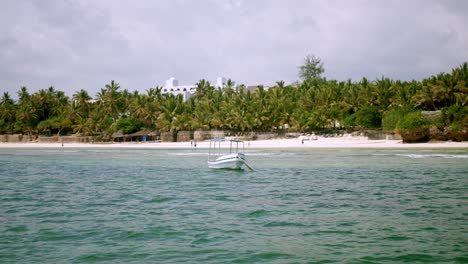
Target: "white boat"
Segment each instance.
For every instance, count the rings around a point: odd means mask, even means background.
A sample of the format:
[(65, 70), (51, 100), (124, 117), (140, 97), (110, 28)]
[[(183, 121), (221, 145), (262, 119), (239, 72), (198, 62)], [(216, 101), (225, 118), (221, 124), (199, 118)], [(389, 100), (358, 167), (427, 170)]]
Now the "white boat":
[[(226, 140), (223, 138), (217, 138), (210, 141), (208, 160), (208, 167), (214, 169), (241, 169), (244, 165), (251, 170), (253, 170), (248, 164), (245, 157), (244, 150), (244, 142), (239, 140)], [(229, 151), (227, 148), (223, 148), (222, 144), (229, 141)]]

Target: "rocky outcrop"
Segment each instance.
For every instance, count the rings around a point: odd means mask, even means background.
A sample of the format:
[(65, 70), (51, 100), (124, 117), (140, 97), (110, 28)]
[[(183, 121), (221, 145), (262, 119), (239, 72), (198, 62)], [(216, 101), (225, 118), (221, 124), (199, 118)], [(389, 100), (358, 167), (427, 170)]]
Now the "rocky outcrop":
[(440, 129), (435, 126), (431, 126), (429, 129), (429, 136), (430, 140), (447, 141), (468, 141), (468, 131), (467, 129), (463, 129), (459, 131), (452, 130), (450, 127), (445, 127), (444, 129)]
[(408, 130), (404, 130), (400, 131), (401, 136), (404, 143), (419, 143), (428, 142), (430, 137), (429, 136), (429, 129), (425, 128), (416, 128), (418, 129)]

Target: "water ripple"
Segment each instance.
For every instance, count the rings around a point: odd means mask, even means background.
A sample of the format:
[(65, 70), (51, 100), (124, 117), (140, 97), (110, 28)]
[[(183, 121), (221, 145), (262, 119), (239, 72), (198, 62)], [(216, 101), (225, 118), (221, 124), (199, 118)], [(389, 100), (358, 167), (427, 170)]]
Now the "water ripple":
[(466, 150), (460, 150), (367, 150), (319, 150), (269, 151), (255, 150), (250, 157), (250, 163), (256, 168), (255, 172), (207, 170), (205, 153), (188, 150), (142, 150), (71, 149), (64, 152), (60, 150), (19, 149), (0, 151), (0, 263), (87, 263), (91, 262), (122, 263), (350, 263), (467, 262), (468, 196)]

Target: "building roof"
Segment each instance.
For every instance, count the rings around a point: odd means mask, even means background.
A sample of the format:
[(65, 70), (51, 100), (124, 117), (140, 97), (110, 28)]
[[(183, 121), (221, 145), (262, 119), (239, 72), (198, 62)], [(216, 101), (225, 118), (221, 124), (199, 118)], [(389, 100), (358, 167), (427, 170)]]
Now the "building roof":
[(138, 131), (134, 133), (129, 134), (125, 134), (120, 130), (118, 131), (113, 133), (111, 137), (114, 138), (132, 137), (143, 136), (153, 136), (158, 135), (158, 133), (157, 131), (149, 130), (144, 130)]

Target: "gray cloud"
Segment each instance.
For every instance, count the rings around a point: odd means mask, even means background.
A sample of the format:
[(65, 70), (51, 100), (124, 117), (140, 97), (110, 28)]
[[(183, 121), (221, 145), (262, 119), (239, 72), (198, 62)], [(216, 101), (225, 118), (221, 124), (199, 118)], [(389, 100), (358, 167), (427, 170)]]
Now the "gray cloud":
[(164, 83), (165, 79), (174, 76), (182, 83), (194, 83), (203, 78), (213, 81), (218, 76), (227, 76), (238, 83), (253, 84), (270, 84), (282, 79), (288, 83), (297, 80), (297, 68), (307, 54), (316, 54), (325, 62), (325, 77), (342, 80), (349, 78), (356, 80), (366, 77), (373, 79), (385, 76), (401, 79), (419, 79), (457, 66), (468, 59), (468, 4), (464, 1), (313, 1), (305, 0), (277, 1), (258, 0), (250, 1), (235, 0), (115, 1), (67, 1), (63, 0), (29, 1), (6, 0), (2, 2), (0, 14), (0, 89), (14, 93), (24, 84), (33, 91), (52, 85), (70, 95), (82, 88), (89, 90), (93, 95), (113, 78), (125, 88), (142, 91)]

